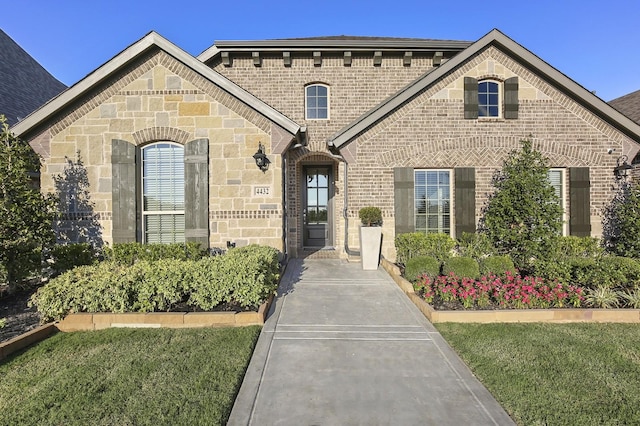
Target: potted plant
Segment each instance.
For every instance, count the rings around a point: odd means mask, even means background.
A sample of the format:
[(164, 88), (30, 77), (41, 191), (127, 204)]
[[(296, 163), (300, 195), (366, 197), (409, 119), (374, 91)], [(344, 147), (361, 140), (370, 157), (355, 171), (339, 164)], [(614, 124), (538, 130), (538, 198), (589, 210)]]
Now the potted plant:
[(364, 207), (359, 210), (359, 217), (361, 221), (360, 234), (360, 247), (362, 266), (363, 270), (377, 270), (381, 251), (382, 231), (382, 217), (381, 210), (377, 207)]

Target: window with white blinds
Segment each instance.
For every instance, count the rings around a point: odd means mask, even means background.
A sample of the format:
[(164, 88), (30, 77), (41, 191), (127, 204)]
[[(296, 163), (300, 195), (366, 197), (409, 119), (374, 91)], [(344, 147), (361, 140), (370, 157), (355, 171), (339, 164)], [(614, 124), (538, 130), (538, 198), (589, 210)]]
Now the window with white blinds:
[(451, 182), (449, 170), (415, 170), (414, 179), (414, 196), (415, 204), (414, 208), (415, 228), (416, 231), (428, 233), (440, 233), (451, 234)]
[(560, 206), (563, 208), (563, 235), (568, 235), (567, 223), (564, 212), (566, 211), (565, 204), (565, 169), (559, 168), (552, 168), (548, 170), (547, 176), (549, 181), (554, 189), (556, 196), (558, 197)]
[(169, 142), (160, 142), (145, 146), (142, 150), (142, 207), (143, 243), (180, 243), (185, 241), (185, 228), (184, 211), (185, 201), (184, 186), (184, 148), (180, 145)]

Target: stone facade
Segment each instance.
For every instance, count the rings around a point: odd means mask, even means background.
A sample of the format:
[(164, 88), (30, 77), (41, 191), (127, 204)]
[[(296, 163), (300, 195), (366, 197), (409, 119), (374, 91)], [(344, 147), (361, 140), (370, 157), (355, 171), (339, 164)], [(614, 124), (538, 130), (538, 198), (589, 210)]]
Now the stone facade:
[[(209, 82), (196, 76), (186, 67), (161, 50), (140, 60), (118, 75), (108, 84), (78, 103), (52, 126), (45, 131), (47, 143), (41, 145), (40, 151), (44, 158), (41, 182), (43, 191), (56, 192), (54, 178), (62, 175), (69, 160), (81, 159), (88, 177), (92, 209), (102, 227), (102, 235), (106, 243), (111, 243), (112, 191), (111, 140), (116, 139), (128, 141), (138, 146), (157, 141), (171, 141), (182, 145), (197, 138), (209, 139), (209, 241), (211, 247), (226, 247), (227, 241), (240, 245), (254, 243), (270, 245), (283, 250), (282, 197), (282, 175), (279, 171), (282, 159), (278, 156), (271, 156), (272, 167), (264, 173), (258, 169), (252, 156), (261, 142), (270, 152), (272, 124), (236, 101)], [(68, 220), (73, 221), (79, 212), (64, 212)], [(42, 135), (33, 140), (43, 140)]]

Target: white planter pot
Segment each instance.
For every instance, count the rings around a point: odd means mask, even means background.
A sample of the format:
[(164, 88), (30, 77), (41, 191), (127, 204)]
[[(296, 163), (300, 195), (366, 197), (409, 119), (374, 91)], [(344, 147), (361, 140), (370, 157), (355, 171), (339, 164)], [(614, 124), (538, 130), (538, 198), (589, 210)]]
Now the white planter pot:
[(372, 227), (360, 226), (360, 247), (362, 266), (363, 270), (377, 270), (379, 262), (381, 250), (382, 228), (376, 226)]

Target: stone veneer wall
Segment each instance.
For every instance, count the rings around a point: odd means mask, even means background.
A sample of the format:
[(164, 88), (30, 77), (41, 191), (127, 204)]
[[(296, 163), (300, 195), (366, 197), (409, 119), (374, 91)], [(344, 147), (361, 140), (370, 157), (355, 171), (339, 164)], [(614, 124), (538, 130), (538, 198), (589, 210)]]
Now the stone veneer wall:
[[(225, 247), (228, 240), (240, 245), (255, 243), (270, 245), (282, 250), (283, 228), (281, 155), (271, 155), (272, 123), (201, 76), (161, 51), (155, 51), (140, 60), (80, 101), (56, 120), (48, 129), (32, 138), (32, 144), (45, 156), (42, 177), (43, 191), (55, 191), (53, 176), (62, 175), (67, 159), (76, 159), (76, 152), (80, 155), (88, 175), (93, 212), (99, 219), (104, 240), (111, 243), (111, 139), (122, 139), (138, 145), (159, 140), (170, 140), (181, 144), (200, 138), (209, 138), (209, 192), (210, 246)], [(260, 142), (265, 145), (272, 166), (264, 173), (258, 169), (252, 156), (256, 151)], [(62, 212), (71, 217), (83, 212)]]

